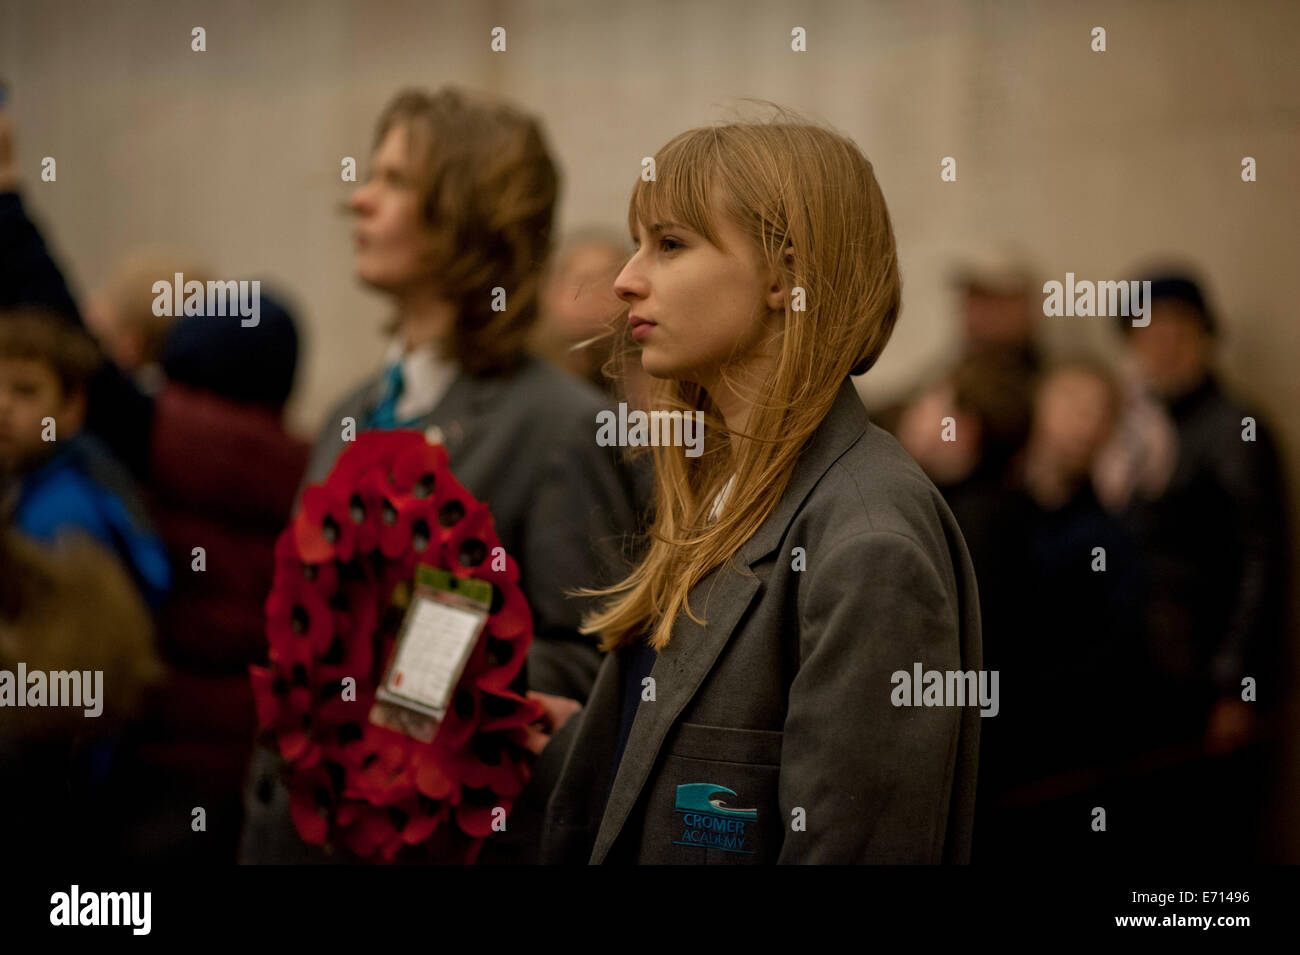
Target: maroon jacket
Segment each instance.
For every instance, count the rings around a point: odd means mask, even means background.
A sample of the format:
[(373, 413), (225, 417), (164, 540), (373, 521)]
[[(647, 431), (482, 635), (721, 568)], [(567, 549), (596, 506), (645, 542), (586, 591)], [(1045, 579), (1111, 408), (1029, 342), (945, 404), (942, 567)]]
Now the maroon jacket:
[[(156, 743), (174, 747), (175, 760), (157, 753), (185, 774), (229, 773), (230, 786), (239, 787), (255, 727), (254, 710), (247, 665), (265, 658), (264, 604), (272, 583), (275, 539), (287, 524), (308, 457), (309, 446), (286, 432), (277, 413), (264, 407), (239, 403), (171, 382), (157, 395), (150, 450), (152, 516), (172, 558), (174, 592), (159, 616), (158, 643), (170, 674), (155, 700), (152, 724), (159, 729)], [(206, 570), (194, 571), (193, 548), (204, 547)]]

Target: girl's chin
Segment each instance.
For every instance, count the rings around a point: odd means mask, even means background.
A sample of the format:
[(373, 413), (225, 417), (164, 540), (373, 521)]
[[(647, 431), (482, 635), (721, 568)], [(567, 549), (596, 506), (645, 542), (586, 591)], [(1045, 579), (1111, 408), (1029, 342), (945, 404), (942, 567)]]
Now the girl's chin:
[(681, 378), (685, 369), (658, 353), (658, 349), (650, 348), (643, 348), (641, 356), (642, 369), (650, 376), (657, 379), (676, 379)]

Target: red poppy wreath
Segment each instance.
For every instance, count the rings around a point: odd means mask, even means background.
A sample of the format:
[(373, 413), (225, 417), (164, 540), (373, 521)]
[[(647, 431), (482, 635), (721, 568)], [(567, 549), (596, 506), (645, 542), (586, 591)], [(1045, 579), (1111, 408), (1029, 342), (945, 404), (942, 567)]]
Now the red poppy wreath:
[[(418, 431), (365, 431), (345, 450), (324, 482), (307, 487), (293, 521), (277, 540), (274, 585), (266, 603), (269, 666), (250, 668), (259, 725), (275, 741), (286, 765), (292, 818), (301, 837), (309, 843), (345, 848), (361, 858), (375, 861), (473, 863), (487, 836), (501, 825), (531, 774), (525, 728), (541, 716), (540, 706), (523, 695), (523, 664), (532, 639), (532, 616), (518, 584), (518, 565), (500, 546), (490, 513), (451, 475), (444, 447), (429, 444)], [(479, 593), (479, 627), (463, 628), (465, 643), (445, 705), (422, 738), (380, 719), (395, 652), (409, 623), (419, 581), (435, 575), (455, 588)]]

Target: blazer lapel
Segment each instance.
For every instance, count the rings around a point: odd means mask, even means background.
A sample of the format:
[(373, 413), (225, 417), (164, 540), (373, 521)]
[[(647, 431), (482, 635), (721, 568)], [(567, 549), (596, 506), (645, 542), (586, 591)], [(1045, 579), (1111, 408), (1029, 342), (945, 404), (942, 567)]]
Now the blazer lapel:
[(616, 652), (605, 657), (586, 705), (552, 739), (536, 763), (529, 791), (544, 794), (546, 824), (543, 831), (540, 861), (547, 864), (561, 863), (584, 864), (589, 857), (607, 793), (620, 716), (622, 679), (621, 660)]
[[(703, 628), (684, 613), (679, 616), (669, 645), (659, 654), (651, 674), (655, 681), (656, 703), (639, 706), (605, 809), (590, 860), (594, 865), (603, 862), (641, 792), (654, 765), (667, 734), (712, 667), (761, 585), (756, 577), (741, 575), (726, 563), (706, 576), (689, 592), (692, 611), (708, 622)], [(729, 575), (724, 585), (714, 588), (724, 575)]]
[(503, 386), (502, 380), (495, 377), (474, 377), (461, 372), (456, 378), (436, 406), (419, 421), (418, 427), (425, 430), (436, 429), (435, 437), (440, 437), (454, 463), (477, 440), (486, 433), (479, 420), (495, 411), (495, 399)]
[(607, 803), (589, 862), (601, 864), (621, 832), (650, 775), (668, 733), (700, 687), (762, 586), (750, 568), (779, 545), (803, 500), (831, 466), (863, 434), (869, 419), (852, 381), (846, 377), (832, 405), (798, 461), (779, 504), (739, 552), (737, 561), (722, 564), (696, 584), (689, 593), (690, 608), (707, 623), (702, 627), (684, 613), (677, 617), (669, 644), (659, 655), (651, 674), (655, 681), (656, 703), (639, 706)]

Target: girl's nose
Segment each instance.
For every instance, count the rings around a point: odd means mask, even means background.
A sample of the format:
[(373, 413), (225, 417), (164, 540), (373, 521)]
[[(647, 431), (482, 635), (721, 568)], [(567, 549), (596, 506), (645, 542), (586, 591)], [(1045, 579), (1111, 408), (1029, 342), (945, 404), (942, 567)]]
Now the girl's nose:
[(621, 300), (628, 302), (638, 298), (644, 298), (647, 290), (647, 284), (638, 264), (636, 255), (624, 267), (614, 281), (614, 292)]

